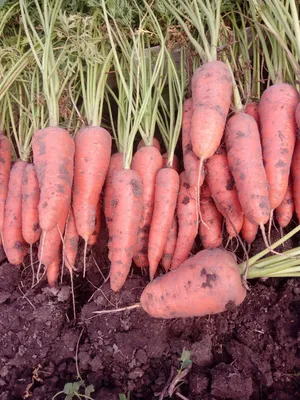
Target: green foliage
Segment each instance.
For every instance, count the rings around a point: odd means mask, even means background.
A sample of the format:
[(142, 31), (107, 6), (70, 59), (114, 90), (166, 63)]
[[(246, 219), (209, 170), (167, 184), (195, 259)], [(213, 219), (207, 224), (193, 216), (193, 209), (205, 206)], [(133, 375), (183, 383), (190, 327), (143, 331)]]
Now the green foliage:
[(127, 396), (124, 394), (119, 394), (119, 400), (130, 400), (130, 392), (128, 392)]
[(179, 359), (180, 363), (180, 371), (182, 371), (187, 368), (192, 364), (192, 360), (190, 359), (191, 353), (189, 350), (183, 349), (181, 356)]

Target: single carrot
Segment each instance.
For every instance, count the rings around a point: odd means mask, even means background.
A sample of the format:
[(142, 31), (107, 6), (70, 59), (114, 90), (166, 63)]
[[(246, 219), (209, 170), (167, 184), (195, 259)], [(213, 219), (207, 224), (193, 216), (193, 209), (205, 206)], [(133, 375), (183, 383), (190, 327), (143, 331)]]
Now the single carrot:
[(88, 245), (93, 246), (96, 244), (98, 237), (100, 233), (101, 227), (101, 200), (99, 200), (98, 203), (96, 213), (95, 229), (92, 235), (91, 234), (88, 240)]
[(171, 264), (176, 245), (178, 232), (178, 226), (177, 217), (175, 214), (170, 228), (167, 237), (166, 245), (165, 245), (162, 258), (161, 260), (161, 264), (165, 270), (167, 272), (170, 268)]
[(262, 151), (265, 169), (269, 187), (269, 194), (271, 213), (281, 204), (287, 190), (291, 164), (296, 140), (296, 132), (295, 111), (300, 99), (299, 93), (292, 85), (284, 83), (279, 83), (271, 86), (263, 92), (258, 109), (261, 128)]
[(276, 219), (278, 223), (281, 228), (285, 228), (290, 222), (293, 216), (294, 210), (295, 209), (293, 197), (293, 194), (292, 185), (290, 181), (286, 192), (286, 193), (282, 202), (276, 209), (275, 212)]
[(134, 263), (143, 269), (149, 265), (148, 258), (148, 242), (150, 226), (152, 219), (154, 204), (155, 182), (158, 171), (163, 167), (163, 159), (158, 149), (154, 146), (144, 146), (137, 150), (132, 159), (131, 168), (137, 172), (142, 180), (143, 190), (143, 198), (142, 200), (143, 206), (136, 247), (134, 257)]
[(22, 235), (22, 184), (23, 174), (27, 163), (23, 161), (17, 160), (13, 166), (10, 173), (7, 198), (6, 200), (5, 207), (3, 231), (3, 244), (6, 255), (9, 262), (14, 265), (18, 265), (22, 263), (27, 252), (24, 239)]
[(78, 245), (79, 237), (76, 227), (73, 209), (71, 206), (67, 220), (65, 231), (64, 240), (64, 251), (63, 256), (66, 265), (69, 270), (73, 270), (74, 268), (75, 263), (78, 249)]
[(111, 264), (110, 275), (110, 286), (112, 290), (116, 292), (120, 290), (124, 284), (130, 269), (135, 248), (137, 241), (137, 235), (142, 213), (142, 207), (143, 191), (142, 180), (136, 171), (129, 169), (123, 169), (122, 171), (114, 173), (112, 178), (113, 194), (113, 201), (115, 205), (111, 230), (110, 255)]
[(262, 153), (259, 131), (256, 122), (253, 117), (244, 113), (240, 112), (231, 117), (227, 123), (225, 134), (225, 139), (229, 166), (235, 182), (240, 203), (243, 211), (248, 220), (253, 223), (256, 223), (263, 229), (264, 224), (269, 220), (270, 212), (270, 206), (267, 177), (263, 164)]
[(218, 247), (222, 245), (222, 224), (223, 218), (216, 206), (211, 196), (211, 192), (209, 187), (205, 182), (201, 188), (201, 200), (200, 207), (202, 219), (199, 224), (199, 233), (202, 244), (204, 248), (214, 248)]
[[(159, 139), (153, 138), (153, 142), (152, 145), (158, 149), (161, 154), (161, 146), (159, 141), (157, 140)], [(141, 139), (138, 144), (137, 149), (138, 151), (141, 147), (145, 146), (145, 143), (143, 139)]]
[(58, 254), (56, 257), (47, 267), (46, 273), (48, 285), (52, 288), (56, 286), (58, 280), (59, 274), (59, 270), (61, 259), (61, 257), (59, 253)]
[(206, 165), (207, 171), (206, 179), (211, 192), (211, 195), (220, 213), (224, 216), (228, 233), (230, 238), (235, 237), (239, 234), (243, 224), (243, 214), (233, 178), (230, 172), (227, 156), (225, 149), (219, 148), (215, 154), (209, 159)]
[(38, 208), (40, 197), (40, 191), (35, 169), (34, 164), (27, 164), (25, 167), (23, 176), (22, 185), (22, 235), (25, 241), (31, 245), (35, 243), (39, 240), (41, 233), (39, 222)]
[(260, 122), (259, 118), (258, 107), (259, 103), (257, 102), (250, 102), (246, 104), (245, 109), (245, 113), (252, 116), (255, 120), (259, 128), (260, 126)]
[(168, 235), (174, 216), (179, 188), (179, 176), (175, 169), (169, 168), (162, 168), (158, 173), (156, 177), (155, 192), (154, 208), (152, 220), (150, 228), (148, 253), (150, 278), (152, 280), (156, 272), (159, 263), (162, 258)]
[(8, 138), (0, 131), (0, 231), (1, 237), (3, 234), (4, 219), (5, 211), (5, 204), (7, 197), (8, 191), (9, 179), (11, 167), (11, 152), (12, 154), (11, 144)]
[(75, 148), (73, 139), (69, 133), (64, 129), (57, 127), (47, 127), (36, 132), (33, 136), (32, 142), (33, 158), (40, 189), (39, 216), (40, 227), (43, 231), (47, 232), (55, 228), (64, 212), (69, 209), (71, 201), (71, 194), (73, 179), (74, 155)]
[(217, 249), (209, 249), (201, 251), (194, 256), (188, 259), (177, 268), (164, 275), (157, 278), (146, 286), (141, 296), (140, 300), (142, 308), (151, 316), (157, 318), (177, 318), (201, 316), (223, 312), (242, 303), (246, 296), (246, 291), (241, 280), (238, 266), (233, 255), (225, 250)]
[(178, 232), (178, 236), (174, 253), (171, 265), (171, 269), (177, 268), (183, 262), (188, 258), (198, 232), (198, 221), (195, 192), (195, 188), (190, 188), (185, 171), (180, 174), (180, 188), (177, 202)]
[[(291, 166), (292, 186), (292, 191), (294, 202), (295, 209), (297, 216), (297, 217), (300, 222), (300, 138), (298, 137), (297, 137)], [(295, 117), (298, 130), (300, 130), (300, 103), (299, 103), (296, 109), (295, 113)]]
[(258, 229), (258, 225), (257, 223), (253, 223), (251, 222), (244, 216), (243, 224), (241, 232), (242, 232), (242, 235), (245, 241), (250, 245), (252, 244), (256, 237)]

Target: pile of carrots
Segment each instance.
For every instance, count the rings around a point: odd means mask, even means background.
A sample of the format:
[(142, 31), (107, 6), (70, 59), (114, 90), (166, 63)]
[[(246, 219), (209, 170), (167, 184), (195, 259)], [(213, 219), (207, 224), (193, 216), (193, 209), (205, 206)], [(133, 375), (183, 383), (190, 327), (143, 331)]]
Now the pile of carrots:
[[(252, 276), (246, 246), (250, 247), (260, 229), (266, 250), (275, 253), (265, 265), (265, 276), (277, 276), (286, 267), (285, 276), (297, 276), (298, 263), (285, 264), (273, 256), (291, 260), (288, 255), (275, 252), (270, 235), (274, 217), (281, 230), (289, 225), (295, 212), (300, 219), (300, 139), (296, 137), (300, 124), (300, 99), (298, 82), (300, 51), (297, 40), (300, 29), (296, 22), (299, 11), (294, 0), (288, 0), (284, 11), (293, 26), (287, 33), (281, 32), (280, 0), (272, 0), (261, 12), (260, 1), (249, 1), (241, 8), (240, 2), (232, 1), (232, 12), (222, 12), (223, 2), (180, 0), (177, 8), (171, 0), (162, 0), (160, 12), (169, 16), (168, 29), (164, 29), (159, 19), (159, 10), (144, 1), (142, 5), (133, 4), (132, 19), (138, 23), (134, 32), (130, 22), (119, 21), (115, 9), (110, 9), (105, 0), (90, 16), (84, 9), (69, 15), (62, 10), (63, 0), (43, 2), (20, 0), (17, 6), (8, 4), (2, 12), (8, 22), (0, 27), (0, 33), (11, 34), (9, 22), (19, 13), (22, 20), (14, 37), (25, 36), (20, 61), (6, 66), (9, 79), (0, 88), (0, 105), (2, 112), (0, 127), (0, 234), (7, 259), (12, 265), (21, 265), (29, 251), (33, 273), (32, 286), (39, 282), (42, 265), (50, 287), (57, 285), (61, 266), (66, 266), (72, 276), (76, 267), (79, 238), (84, 242), (83, 277), (87, 271), (86, 256), (89, 246), (95, 245), (101, 229), (101, 216), (104, 212), (108, 237), (108, 257), (110, 261), (110, 287), (115, 292), (121, 290), (133, 265), (147, 270), (151, 281), (142, 294), (140, 306), (152, 316), (166, 318), (201, 315), (223, 311), (242, 302), (246, 295), (247, 277), (263, 276), (259, 264), (254, 264)], [(238, 266), (234, 254), (222, 249), (225, 239), (228, 246), (234, 238), (244, 251), (247, 262)], [(62, 117), (62, 101), (68, 92), (69, 107)], [(173, 45), (170, 26), (174, 27), (180, 40)], [(38, 268), (34, 267), (33, 246), (38, 246)], [(160, 264), (167, 273), (155, 279)], [(190, 258), (191, 253), (200, 244), (201, 251)], [(267, 86), (260, 83), (267, 78)], [(163, 155), (162, 146), (168, 151)]]

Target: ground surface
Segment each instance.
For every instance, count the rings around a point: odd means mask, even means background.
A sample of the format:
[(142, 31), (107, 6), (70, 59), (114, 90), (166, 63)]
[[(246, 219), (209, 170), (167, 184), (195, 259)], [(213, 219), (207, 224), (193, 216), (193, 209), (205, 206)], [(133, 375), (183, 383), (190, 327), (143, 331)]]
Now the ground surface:
[[(95, 388), (92, 398), (102, 400), (118, 400), (121, 393), (126, 394), (130, 391), (131, 399), (159, 399), (159, 393), (168, 388), (179, 367), (179, 358), (184, 348), (191, 351), (192, 365), (180, 390), (181, 395), (190, 400), (226, 399), (243, 400), (252, 399), (293, 400), (300, 397), (300, 281), (295, 279), (253, 281), (246, 300), (240, 308), (212, 317), (163, 321), (150, 318), (140, 309), (114, 314), (110, 314), (91, 319), (93, 311), (130, 305), (136, 302), (147, 280), (146, 276), (133, 275), (119, 295), (110, 293), (108, 284), (103, 285), (101, 290), (95, 291), (101, 284), (101, 276), (94, 262), (94, 256), (105, 275), (107, 271), (106, 255), (100, 251), (105, 245), (100, 241), (89, 257), (89, 272), (86, 280), (79, 276), (75, 279), (75, 288), (77, 321), (73, 320), (72, 305), (67, 276), (64, 284), (56, 291), (50, 291), (44, 282), (23, 296), (30, 279), (30, 269), (20, 270), (6, 263), (3, 256), (0, 268), (0, 400), (16, 400), (30, 398), (37, 400), (49, 400), (69, 383), (77, 381), (75, 357), (77, 353), (78, 369), (86, 385), (93, 384)], [(55, 399), (64, 399), (66, 395), (58, 395)], [(172, 398), (181, 399), (176, 393)]]

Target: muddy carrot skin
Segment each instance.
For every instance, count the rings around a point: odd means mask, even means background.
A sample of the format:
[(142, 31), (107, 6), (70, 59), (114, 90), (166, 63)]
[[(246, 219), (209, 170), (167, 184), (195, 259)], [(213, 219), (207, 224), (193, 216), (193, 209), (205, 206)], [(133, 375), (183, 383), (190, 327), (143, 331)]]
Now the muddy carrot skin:
[(176, 245), (178, 233), (178, 224), (177, 217), (175, 214), (170, 228), (168, 234), (166, 243), (161, 261), (161, 264), (165, 270), (166, 271), (170, 270), (172, 260)]
[(7, 197), (8, 191), (9, 179), (11, 167), (11, 152), (12, 154), (11, 144), (8, 138), (0, 131), (0, 189), (0, 234), (3, 235), (4, 216), (5, 212), (5, 204)]
[(79, 235), (76, 228), (75, 220), (73, 210), (71, 206), (69, 213), (66, 226), (64, 238), (64, 257), (65, 263), (68, 269), (73, 269), (75, 264), (78, 249)]
[(275, 212), (275, 216), (278, 223), (280, 227), (285, 228), (290, 222), (293, 216), (294, 211), (295, 209), (293, 197), (293, 194), (292, 185), (290, 181), (286, 192), (286, 193), (282, 202), (276, 209)]
[(260, 122), (258, 110), (259, 103), (257, 102), (249, 102), (245, 107), (245, 113), (253, 117), (255, 120), (258, 126), (259, 128), (260, 126)]
[(249, 245), (252, 244), (256, 237), (258, 230), (259, 227), (257, 223), (253, 223), (251, 222), (244, 216), (243, 224), (241, 232), (244, 239)]
[(100, 233), (101, 227), (101, 200), (99, 200), (98, 203), (96, 213), (96, 218), (94, 231), (92, 235), (91, 234), (88, 240), (88, 245), (90, 246), (94, 246), (97, 242), (98, 237)]

